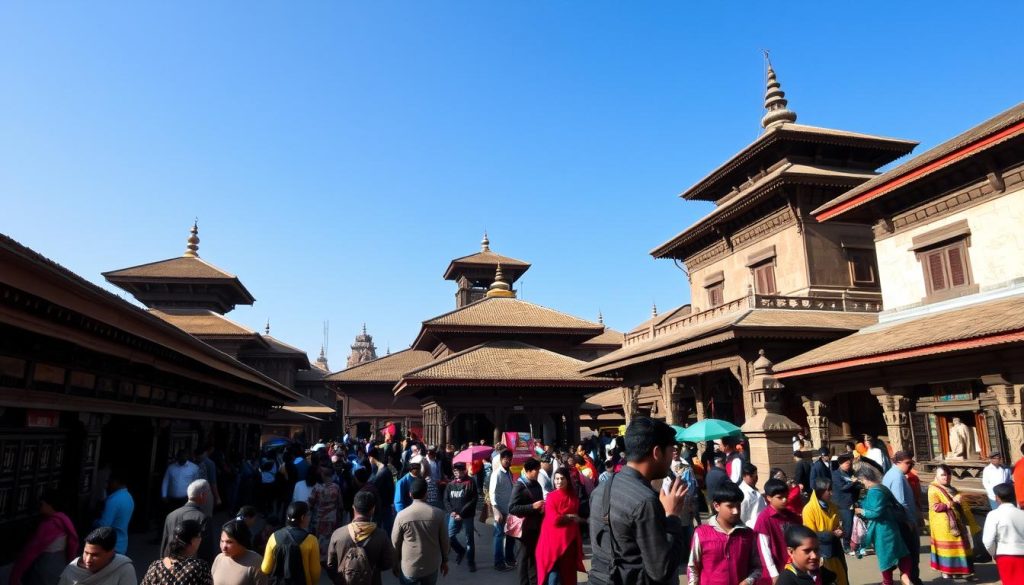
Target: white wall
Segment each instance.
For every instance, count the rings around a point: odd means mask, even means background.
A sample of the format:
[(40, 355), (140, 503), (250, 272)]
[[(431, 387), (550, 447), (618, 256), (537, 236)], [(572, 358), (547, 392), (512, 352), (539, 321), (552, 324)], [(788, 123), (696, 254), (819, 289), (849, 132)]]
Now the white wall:
[(894, 235), (876, 243), (879, 272), (885, 309), (890, 310), (920, 303), (926, 293), (923, 269), (911, 248), (914, 237), (947, 225), (966, 219), (971, 233), (968, 254), (973, 282), (984, 288), (1024, 276), (1024, 188), (954, 214)]

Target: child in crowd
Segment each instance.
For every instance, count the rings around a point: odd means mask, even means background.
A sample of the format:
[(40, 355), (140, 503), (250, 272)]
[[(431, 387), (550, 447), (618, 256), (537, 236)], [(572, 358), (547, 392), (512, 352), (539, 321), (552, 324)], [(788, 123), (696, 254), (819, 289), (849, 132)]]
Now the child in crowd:
[(762, 573), (760, 561), (755, 549), (756, 541), (754, 532), (741, 522), (741, 505), (745, 495), (734, 483), (727, 482), (715, 490), (711, 495), (714, 514), (707, 523), (697, 527), (694, 533), (688, 567), (689, 585), (736, 585), (740, 583), (751, 585), (756, 582)]
[(785, 534), (787, 549), (790, 559), (776, 581), (776, 585), (836, 585), (836, 575), (828, 569), (821, 566), (821, 557), (819, 553), (819, 540), (814, 531), (802, 525), (792, 525), (786, 529)]
[(789, 559), (789, 554), (785, 536), (785, 529), (791, 525), (802, 525), (802, 518), (787, 507), (789, 488), (784, 481), (772, 478), (764, 484), (764, 491), (768, 506), (759, 514), (753, 530), (757, 534), (759, 551), (764, 570), (757, 585), (771, 585), (784, 569)]

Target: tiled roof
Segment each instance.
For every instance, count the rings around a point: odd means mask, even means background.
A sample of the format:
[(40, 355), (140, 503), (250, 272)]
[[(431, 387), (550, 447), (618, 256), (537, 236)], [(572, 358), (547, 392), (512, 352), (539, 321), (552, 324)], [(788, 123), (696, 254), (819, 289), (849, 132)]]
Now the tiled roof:
[(439, 316), (424, 322), (424, 329), (447, 330), (459, 330), (463, 328), (481, 328), (541, 330), (566, 330), (576, 333), (592, 333), (596, 336), (604, 331), (603, 325), (578, 318), (552, 309), (537, 305), (515, 298), (502, 298), (492, 297), (480, 300), (448, 313)]
[(294, 413), (309, 414), (334, 414), (337, 410), (335, 407), (321, 403), (305, 395), (299, 394), (299, 398), (294, 403), (284, 406), (285, 409)]
[(325, 379), (326, 381), (339, 382), (364, 382), (397, 383), (404, 373), (429, 363), (434, 359), (431, 352), (408, 349), (384, 356), (377, 359), (354, 366), (329, 375)]
[(449, 383), (494, 381), (506, 385), (534, 385), (538, 383), (574, 386), (587, 386), (607, 384), (611, 382), (582, 375), (579, 370), (586, 362), (528, 344), (512, 341), (495, 341), (485, 343), (438, 360), (405, 374), (399, 385), (424, 385), (429, 382)]
[(586, 346), (621, 346), (624, 342), (624, 334), (610, 328), (606, 328), (604, 332), (599, 335), (584, 342), (579, 345)]
[(178, 257), (102, 273), (106, 277), (175, 278), (200, 279), (214, 279), (219, 280), (236, 279), (237, 277), (197, 257)]
[(820, 142), (834, 142), (842, 144), (857, 144), (883, 151), (892, 151), (891, 160), (910, 152), (917, 142), (899, 139), (792, 123), (786, 123), (769, 128), (754, 141), (684, 192), (680, 196), (686, 199), (703, 199), (707, 197), (706, 192), (723, 177), (770, 145), (779, 141), (785, 137), (798, 140)]
[[(942, 345), (970, 340), (980, 340), (1013, 332), (1024, 332), (1024, 295), (1019, 294), (1009, 298), (988, 301), (957, 309), (937, 312), (918, 317), (880, 323), (775, 365), (774, 372), (779, 373), (830, 364), (841, 366), (841, 362), (875, 356), (874, 363), (904, 359), (897, 352), (932, 349), (924, 353), (928, 355), (952, 350)], [(1009, 340), (992, 340), (993, 344)]]
[(288, 344), (273, 337), (268, 334), (265, 334), (260, 336), (267, 342), (270, 347), (270, 349), (278, 353), (289, 354), (300, 354), (308, 359), (306, 352), (289, 344)]
[(511, 267), (529, 267), (530, 263), (520, 260), (495, 253), (491, 251), (483, 251), (452, 260), (452, 263), (470, 264), (493, 265), (500, 263), (504, 267), (510, 266)]
[[(811, 212), (816, 215), (857, 197), (877, 187), (938, 160), (970, 144), (1024, 120), (1024, 101), (990, 119), (886, 172), (881, 174), (836, 198)], [(994, 141), (989, 147), (999, 143)]]
[(797, 179), (815, 184), (829, 185), (852, 186), (876, 176), (875, 172), (854, 170), (803, 164), (785, 163), (756, 180), (738, 192), (723, 201), (706, 215), (692, 225), (650, 252), (654, 257), (661, 257), (669, 253), (678, 246), (711, 229), (715, 219), (742, 210), (754, 202), (759, 196), (759, 192), (784, 177), (788, 179)]
[(800, 331), (845, 331), (852, 332), (876, 322), (877, 318), (875, 314), (831, 311), (760, 309), (748, 308), (721, 316), (642, 343), (627, 346), (585, 364), (581, 371), (591, 375), (609, 372), (616, 369), (683, 353), (733, 338), (736, 330), (749, 330), (764, 333), (772, 330), (776, 333)]
[(210, 310), (202, 309), (149, 309), (150, 313), (194, 336), (232, 336), (259, 337), (256, 332), (230, 320), (224, 316)]

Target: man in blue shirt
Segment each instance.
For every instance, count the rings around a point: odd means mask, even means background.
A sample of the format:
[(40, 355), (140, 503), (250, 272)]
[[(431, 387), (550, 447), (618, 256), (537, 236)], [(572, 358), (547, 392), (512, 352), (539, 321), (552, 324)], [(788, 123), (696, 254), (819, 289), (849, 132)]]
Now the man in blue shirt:
[(410, 458), (408, 467), (409, 471), (396, 483), (394, 497), (393, 501), (396, 514), (412, 504), (412, 497), (410, 493), (410, 488), (413, 480), (421, 476), (421, 459), (418, 455)]
[(882, 483), (891, 493), (904, 510), (907, 527), (901, 533), (910, 552), (912, 565), (910, 577), (912, 582), (916, 585), (921, 585), (919, 562), (920, 553), (919, 516), (917, 506), (917, 495), (914, 494), (906, 476), (915, 463), (912, 455), (905, 451), (897, 451), (892, 458), (892, 467), (883, 475)]
[(123, 471), (116, 469), (112, 469), (107, 484), (107, 491), (108, 495), (105, 501), (103, 513), (95, 523), (96, 527), (108, 526), (113, 528), (116, 533), (116, 539), (115, 552), (126, 556), (128, 541), (127, 532), (134, 509), (134, 501), (127, 489), (123, 479)]

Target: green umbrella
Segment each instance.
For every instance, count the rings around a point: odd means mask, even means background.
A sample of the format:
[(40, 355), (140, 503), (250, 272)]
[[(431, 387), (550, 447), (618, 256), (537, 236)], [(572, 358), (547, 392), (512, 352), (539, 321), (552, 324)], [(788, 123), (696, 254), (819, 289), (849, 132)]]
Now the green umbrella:
[(680, 433), (677, 429), (676, 441), (699, 442), (707, 441), (722, 438), (728, 436), (737, 436), (741, 435), (741, 429), (733, 424), (719, 419), (704, 419), (684, 429)]
[(676, 425), (669, 425), (674, 429), (676, 433), (675, 439), (677, 443), (681, 443), (685, 441), (683, 435), (686, 429), (680, 426)]

